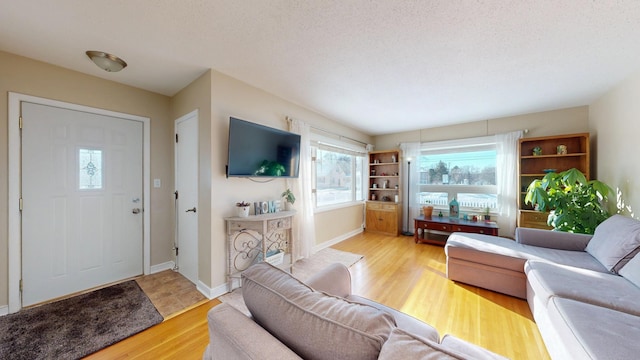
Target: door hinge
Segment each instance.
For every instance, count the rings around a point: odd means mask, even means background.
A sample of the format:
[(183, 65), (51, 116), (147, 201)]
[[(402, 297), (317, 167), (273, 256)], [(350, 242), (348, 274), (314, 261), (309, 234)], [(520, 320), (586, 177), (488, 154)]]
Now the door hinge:
[(22, 129), (23, 127), (23, 119), (21, 115), (19, 118), (19, 129)]
[(176, 201), (178, 199), (179, 195), (178, 191), (175, 191), (174, 193)]
[(23, 281), (24, 280), (20, 279), (19, 284), (19, 291), (22, 292), (23, 292)]
[(177, 132), (175, 135), (175, 142), (178, 143), (179, 139)]
[(177, 247), (173, 248), (175, 249), (175, 256), (177, 257), (179, 254), (179, 248)]
[(19, 211), (23, 211), (23, 200), (21, 197), (19, 200)]

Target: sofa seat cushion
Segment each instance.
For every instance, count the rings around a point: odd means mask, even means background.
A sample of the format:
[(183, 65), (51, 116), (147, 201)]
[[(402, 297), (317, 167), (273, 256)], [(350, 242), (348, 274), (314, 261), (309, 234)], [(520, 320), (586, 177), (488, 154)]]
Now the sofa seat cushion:
[(557, 341), (562, 343), (564, 347), (573, 359), (630, 359), (637, 358), (640, 353), (640, 342), (634, 340), (640, 339), (640, 317), (610, 309), (565, 298), (553, 297), (548, 304), (550, 322), (556, 332), (558, 337)]
[(532, 301), (532, 296), (539, 298), (541, 304), (546, 305), (551, 298), (555, 296), (584, 302), (640, 316), (640, 307), (637, 302), (640, 297), (640, 289), (624, 278), (615, 274), (598, 272), (589, 270), (537, 261), (528, 261), (525, 266), (528, 284), (528, 291), (533, 293), (527, 294), (528, 300)]
[(601, 262), (609, 271), (616, 273), (621, 268), (640, 251), (640, 221), (620, 215), (614, 215), (609, 218), (597, 226), (593, 236), (586, 247), (586, 251)]
[(395, 325), (394, 319), (390, 314), (368, 305), (354, 303), (342, 298), (315, 291), (289, 274), (267, 263), (258, 263), (242, 273), (242, 291), (244, 300), (255, 321), (301, 357), (307, 359), (376, 359), (382, 347)]
[(521, 244), (510, 239), (487, 235), (463, 233), (452, 233), (449, 237), (445, 246), (445, 251), (448, 257), (460, 258), (483, 264), (516, 271), (524, 272), (524, 264), (526, 260), (542, 260), (564, 265), (573, 266), (603, 272), (607, 272), (606, 268), (592, 256), (586, 252), (582, 251), (561, 250)]
[(439, 335), (436, 329), (426, 323), (407, 314), (371, 300), (354, 294), (347, 296), (348, 301), (369, 305), (386, 312), (392, 315), (396, 321), (397, 327), (408, 332), (413, 333), (427, 339), (435, 342), (439, 342)]

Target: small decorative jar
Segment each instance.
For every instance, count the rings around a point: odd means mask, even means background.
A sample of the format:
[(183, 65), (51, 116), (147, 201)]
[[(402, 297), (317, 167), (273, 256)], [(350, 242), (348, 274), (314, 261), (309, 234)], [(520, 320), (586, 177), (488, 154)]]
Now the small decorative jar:
[(562, 144), (557, 146), (557, 154), (560, 155), (566, 155), (567, 153), (567, 146)]

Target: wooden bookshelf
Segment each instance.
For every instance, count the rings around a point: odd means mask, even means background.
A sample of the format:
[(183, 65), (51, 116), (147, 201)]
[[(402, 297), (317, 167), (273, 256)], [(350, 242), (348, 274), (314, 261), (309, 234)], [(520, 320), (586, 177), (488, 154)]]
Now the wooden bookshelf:
[[(522, 227), (552, 229), (546, 224), (549, 213), (537, 211), (530, 205), (525, 204), (524, 199), (529, 185), (533, 180), (543, 178), (546, 172), (552, 170), (559, 172), (573, 168), (578, 168), (588, 179), (590, 175), (589, 142), (589, 133), (579, 133), (575, 134), (527, 138), (520, 139), (518, 150), (518, 186), (520, 193), (518, 200), (519, 213), (517, 226)], [(534, 147), (541, 150), (541, 154), (534, 154)], [(560, 145), (566, 147), (566, 153), (559, 150)]]

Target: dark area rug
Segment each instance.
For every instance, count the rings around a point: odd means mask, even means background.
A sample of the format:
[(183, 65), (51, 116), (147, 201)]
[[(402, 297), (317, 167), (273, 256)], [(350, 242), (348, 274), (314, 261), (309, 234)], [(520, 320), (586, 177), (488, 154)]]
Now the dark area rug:
[(0, 359), (78, 359), (115, 343), (163, 321), (163, 318), (134, 280), (126, 282), (67, 299), (24, 310), (17, 313), (0, 317)]

